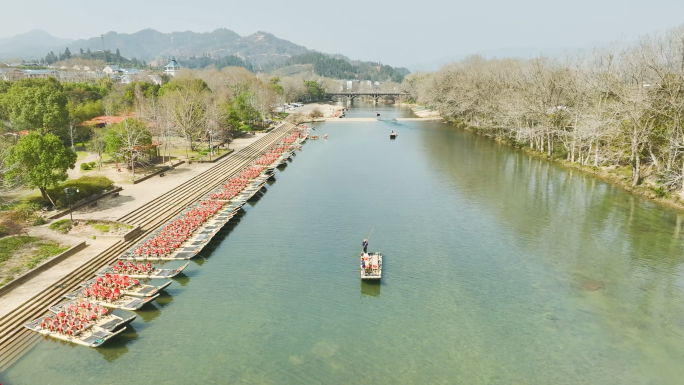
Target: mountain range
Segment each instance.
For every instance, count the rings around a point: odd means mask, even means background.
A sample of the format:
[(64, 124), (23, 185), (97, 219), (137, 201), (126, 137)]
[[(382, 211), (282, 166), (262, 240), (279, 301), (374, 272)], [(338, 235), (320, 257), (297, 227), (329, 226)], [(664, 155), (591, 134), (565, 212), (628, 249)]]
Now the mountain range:
[(34, 30), (8, 38), (0, 38), (0, 60), (17, 59), (22, 59), (33, 60), (44, 56), (50, 50), (67, 45), (74, 41), (71, 39), (63, 39), (55, 37), (44, 31), (40, 30)]
[(182, 32), (164, 33), (151, 29), (145, 29), (135, 33), (129, 34), (110, 32), (100, 37), (77, 40), (55, 38), (44, 31), (36, 30), (9, 38), (0, 39), (0, 60), (7, 60), (13, 58), (35, 60), (45, 56), (49, 51), (62, 52), (68, 47), (71, 52), (77, 52), (81, 49), (95, 51), (104, 49), (114, 52), (118, 49), (122, 56), (150, 61), (158, 58), (203, 56), (208, 55), (212, 57), (234, 55), (248, 61), (257, 66), (284, 60), (299, 54), (310, 52), (307, 48), (279, 38), (269, 33), (260, 31), (248, 36), (241, 36), (229, 29), (218, 29), (209, 33)]

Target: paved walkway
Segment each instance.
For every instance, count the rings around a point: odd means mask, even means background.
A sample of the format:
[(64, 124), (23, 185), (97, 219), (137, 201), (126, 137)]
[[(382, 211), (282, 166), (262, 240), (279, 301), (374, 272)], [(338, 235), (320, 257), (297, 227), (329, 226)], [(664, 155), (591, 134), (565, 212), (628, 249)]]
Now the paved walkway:
[[(173, 170), (167, 172), (164, 178), (152, 178), (135, 185), (125, 185), (119, 197), (113, 198), (108, 197), (98, 201), (98, 205), (91, 209), (79, 210), (74, 213), (74, 219), (97, 219), (114, 220), (130, 212), (206, 170), (216, 165), (215, 163), (199, 163), (190, 165), (184, 164)], [(95, 256), (115, 244), (120, 239), (99, 237), (94, 240), (90, 239), (86, 240), (88, 246), (18, 287), (0, 297), (0, 317), (4, 316), (34, 297), (89, 261)], [(28, 234), (42, 236), (63, 244), (74, 245), (82, 242), (85, 238), (63, 235), (48, 230), (47, 225), (30, 229)], [(230, 148), (239, 151), (267, 134), (257, 134), (246, 138), (238, 139), (232, 142)]]
[[(118, 197), (106, 197), (98, 201), (96, 207), (84, 207), (77, 210), (73, 213), (74, 219), (88, 219), (115, 220), (138, 208), (168, 191), (180, 185), (188, 180), (213, 167), (216, 163), (196, 163), (190, 164), (184, 163), (166, 172), (164, 177), (154, 177), (137, 184), (125, 184)], [(246, 147), (267, 134), (257, 134), (251, 137), (236, 139), (231, 143), (230, 148), (236, 152)]]

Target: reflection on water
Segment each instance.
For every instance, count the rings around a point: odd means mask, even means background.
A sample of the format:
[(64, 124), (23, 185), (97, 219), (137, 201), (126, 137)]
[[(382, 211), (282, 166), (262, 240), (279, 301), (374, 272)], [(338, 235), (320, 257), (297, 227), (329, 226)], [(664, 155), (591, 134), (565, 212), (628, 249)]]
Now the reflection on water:
[[(143, 307), (136, 311), (139, 319), (146, 323), (148, 323), (156, 319), (161, 313), (161, 305), (153, 301), (154, 302), (149, 302), (143, 306)], [(166, 298), (162, 298), (163, 294), (160, 294), (159, 299), (166, 302), (168, 305), (172, 300), (171, 296), (166, 293), (163, 293)]]
[(93, 350), (97, 351), (107, 362), (112, 363), (124, 355), (129, 351), (128, 345), (139, 338), (139, 335), (133, 326), (129, 324), (124, 331), (120, 333), (117, 337), (106, 344)]
[(380, 294), (381, 282), (379, 281), (363, 281), (362, 279), (361, 284), (361, 294), (364, 296), (378, 297)]
[(181, 286), (185, 286), (189, 283), (190, 279), (190, 277), (183, 272), (182, 272), (173, 277), (172, 280), (177, 283)]
[[(319, 124), (317, 134), (330, 134), (330, 139), (307, 143), (297, 159), (259, 201), (258, 207), (247, 205), (165, 292), (151, 308), (144, 309), (133, 323), (132, 336), (109, 345), (112, 360), (96, 350), (42, 342), (0, 376), (0, 383), (20, 384), (116, 383), (131, 372), (135, 383), (336, 383), (673, 384), (684, 378), (684, 301), (682, 215), (628, 194), (587, 175), (538, 160), (484, 138), (436, 123), (374, 121)], [(382, 283), (359, 282), (358, 246), (374, 227), (370, 248), (393, 257), (385, 262)], [(401, 117), (408, 111), (380, 106), (382, 119)], [(347, 116), (368, 117), (376, 110), (354, 107)], [(396, 141), (387, 138), (391, 129), (400, 134)]]

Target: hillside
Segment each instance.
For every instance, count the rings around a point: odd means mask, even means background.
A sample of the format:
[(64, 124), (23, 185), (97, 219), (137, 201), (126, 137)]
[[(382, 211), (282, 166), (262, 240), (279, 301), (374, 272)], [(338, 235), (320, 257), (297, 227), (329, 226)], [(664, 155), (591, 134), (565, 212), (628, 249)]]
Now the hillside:
[(8, 38), (4, 38), (0, 39), (0, 59), (6, 60), (13, 58), (36, 59), (45, 55), (52, 48), (69, 44), (74, 40), (68, 39), (63, 39), (55, 37), (42, 30), (34, 30)]
[(339, 79), (349, 79), (368, 80), (385, 82), (390, 81), (400, 83), (406, 75), (411, 72), (405, 68), (397, 68), (373, 62), (356, 61), (352, 61), (341, 55), (329, 55), (317, 52), (309, 52), (301, 55), (294, 56), (282, 62), (275, 62), (270, 65), (268, 69), (275, 72), (280, 72), (291, 73), (296, 70), (309, 71), (313, 70), (317, 75)]
[(369, 62), (353, 61), (343, 55), (328, 55), (312, 51), (304, 47), (262, 31), (243, 37), (228, 29), (219, 29), (207, 33), (183, 32), (163, 33), (150, 28), (131, 34), (110, 32), (101, 37), (73, 41), (55, 38), (43, 31), (35, 31), (5, 39), (0, 39), (0, 60), (17, 57), (27, 60), (43, 60), (49, 64), (72, 58), (91, 60), (101, 60), (111, 64), (140, 68), (148, 64), (163, 65), (174, 57), (185, 68), (202, 68), (213, 65), (220, 69), (227, 66), (241, 66), (253, 71), (288, 73), (294, 74), (313, 71), (316, 75), (334, 78), (400, 82), (409, 70)]
[[(125, 57), (142, 59), (148, 61), (162, 57), (186, 58), (197, 56), (225, 57), (232, 55), (248, 61), (254, 65), (258, 65), (286, 59), (297, 54), (308, 52), (306, 48), (278, 38), (271, 34), (264, 32), (258, 32), (248, 36), (242, 37), (236, 33), (227, 29), (220, 29), (207, 33), (184, 32), (162, 33), (152, 29), (147, 29), (131, 34), (121, 34), (114, 32), (110, 32), (104, 35), (104, 49), (112, 51), (119, 49)], [(67, 46), (73, 51), (80, 49), (102, 50), (102, 41), (100, 36), (86, 40), (78, 40), (64, 45), (58, 49), (62, 52)]]

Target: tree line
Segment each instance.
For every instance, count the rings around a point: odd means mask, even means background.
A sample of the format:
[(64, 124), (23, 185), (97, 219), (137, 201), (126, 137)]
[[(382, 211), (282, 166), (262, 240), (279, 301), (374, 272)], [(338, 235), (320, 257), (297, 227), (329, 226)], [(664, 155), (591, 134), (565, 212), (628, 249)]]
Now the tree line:
[(123, 65), (127, 67), (140, 69), (149, 67), (148, 65), (144, 60), (140, 60), (134, 57), (130, 59), (128, 59), (122, 56), (118, 47), (114, 53), (110, 50), (91, 52), (90, 48), (87, 48), (84, 52), (83, 48), (80, 48), (78, 53), (71, 53), (70, 49), (67, 47), (64, 52), (59, 52), (56, 54), (52, 51), (46, 54), (47, 55), (38, 61), (43, 64), (50, 65), (63, 61), (73, 59), (96, 60), (101, 60), (108, 64)]
[[(23, 79), (18, 81), (0, 81), (0, 193), (22, 186), (40, 189), (46, 201), (52, 202), (46, 191), (67, 179), (67, 169), (74, 168), (76, 160), (75, 147), (79, 142), (91, 152), (98, 155), (98, 163), (101, 168), (104, 154), (130, 168), (135, 176), (136, 168), (155, 160), (168, 161), (171, 156), (171, 143), (181, 141), (187, 158), (192, 151), (215, 152), (216, 148), (241, 132), (266, 127), (269, 123), (264, 120), (280, 115), (273, 111), (275, 106), (286, 101), (305, 100), (316, 100), (325, 96), (325, 85), (338, 85), (328, 79), (311, 80), (302, 78), (260, 78), (242, 67), (226, 67), (221, 70), (213, 69), (199, 71), (186, 69), (174, 77), (165, 77), (162, 85), (139, 80), (128, 84), (114, 83), (107, 77), (88, 83), (61, 82), (54, 78)], [(98, 128), (87, 121), (102, 115), (124, 118), (120, 123)], [(30, 134), (19, 133), (25, 130)]]
[(528, 59), (501, 59), (487, 60), (477, 55), (446, 66), (434, 73), (416, 73), (405, 78), (402, 86), (413, 100), (439, 110), (443, 117), (455, 123), (505, 140), (579, 165), (629, 170), (629, 181), (632, 186), (643, 185), (652, 188), (658, 196), (675, 193), (684, 198), (684, 26), (666, 32), (642, 36), (637, 43), (615, 45), (562, 59), (543, 57)]

